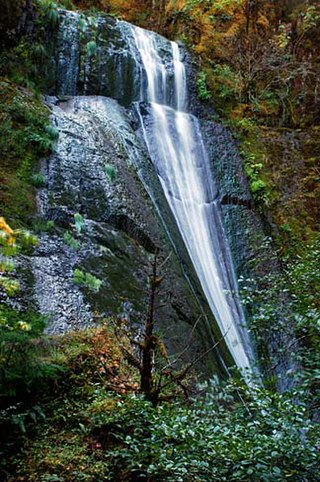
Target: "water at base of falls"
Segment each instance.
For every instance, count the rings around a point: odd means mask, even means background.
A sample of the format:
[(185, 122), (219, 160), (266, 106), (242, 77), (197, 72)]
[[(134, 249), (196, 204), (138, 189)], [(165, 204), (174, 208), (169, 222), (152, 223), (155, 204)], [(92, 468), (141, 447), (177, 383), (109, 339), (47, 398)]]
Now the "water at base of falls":
[(171, 41), (171, 59), (164, 60), (160, 54), (161, 49), (158, 44), (159, 35), (119, 21), (120, 26), (131, 35), (131, 50), (140, 71), (141, 81), (141, 101), (150, 103), (150, 113), (146, 116), (140, 112), (140, 118), (146, 144), (155, 167), (163, 189), (180, 231), (210, 307), (231, 354), (238, 368), (243, 371), (251, 371), (253, 356), (249, 339), (245, 326), (245, 319), (237, 295), (237, 284), (232, 264), (231, 256), (222, 222), (217, 188), (212, 177), (208, 158), (197, 119), (188, 113), (186, 74), (184, 65), (180, 58), (179, 46)]

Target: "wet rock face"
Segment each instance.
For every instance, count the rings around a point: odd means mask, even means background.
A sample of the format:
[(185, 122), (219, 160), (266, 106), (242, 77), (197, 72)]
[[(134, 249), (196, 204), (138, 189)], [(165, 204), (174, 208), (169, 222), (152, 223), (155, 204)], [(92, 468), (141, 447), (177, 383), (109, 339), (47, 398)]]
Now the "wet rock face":
[(59, 28), (57, 35), (58, 54), (54, 60), (55, 76), (57, 84), (54, 88), (54, 93), (64, 95), (101, 95), (114, 98), (124, 105), (128, 105), (135, 100), (139, 100), (140, 94), (139, 67), (131, 53), (129, 44), (130, 40), (126, 33), (122, 32), (121, 24), (111, 17), (107, 16), (101, 16), (89, 19), (85, 19), (77, 13), (61, 11)]
[[(50, 40), (50, 45), (55, 42), (56, 48), (52, 53), (54, 57), (53, 62), (47, 69), (55, 80), (54, 85), (48, 88), (49, 93), (63, 95), (99, 95), (115, 99), (122, 105), (128, 107), (132, 102), (141, 100), (146, 89), (147, 80), (146, 73), (142, 71), (140, 56), (137, 52), (130, 27), (126, 22), (118, 21), (107, 15), (101, 15), (85, 19), (77, 13), (61, 10), (59, 25), (54, 38)], [(166, 63), (170, 64), (171, 54), (171, 43), (159, 35), (155, 36), (159, 53)], [(173, 71), (168, 82), (168, 96), (173, 96)]]
[(251, 203), (251, 197), (246, 176), (244, 172), (242, 159), (235, 143), (230, 133), (220, 124), (208, 121), (203, 121), (201, 126), (202, 132), (211, 161), (213, 173), (219, 184), (219, 198), (223, 204), (242, 204), (250, 207)]
[(115, 100), (103, 97), (75, 97), (65, 102), (61, 102), (53, 107), (53, 123), (59, 131), (59, 141), (54, 155), (49, 159), (43, 161), (42, 171), (47, 181), (47, 188), (39, 191), (38, 204), (41, 213), (63, 227), (72, 222), (74, 213), (79, 213), (87, 218), (102, 222), (106, 222), (117, 229), (121, 229), (146, 247), (150, 252), (154, 252), (154, 245), (160, 242), (159, 228), (152, 212), (151, 203), (148, 199), (137, 173), (145, 177), (154, 175), (151, 163), (146, 154), (145, 149), (133, 130), (127, 113)]
[[(146, 202), (141, 192), (141, 187), (126, 153), (126, 146), (130, 144), (130, 156), (136, 151), (136, 162), (143, 157), (143, 147), (138, 145), (124, 111), (114, 100), (103, 98), (74, 98), (53, 107), (53, 122), (59, 131), (60, 135), (56, 151), (53, 156), (42, 163), (42, 172), (46, 180), (46, 187), (38, 191), (38, 204), (41, 217), (54, 221), (56, 226), (62, 231), (60, 237), (42, 236), (33, 263), (36, 285), (35, 293), (41, 311), (51, 317), (48, 330), (52, 332), (87, 326), (93, 321), (93, 310), (109, 315), (116, 315), (122, 312), (123, 303), (130, 299), (133, 314), (143, 313), (146, 293), (144, 287), (147, 281), (147, 273), (151, 254), (137, 244), (142, 239), (151, 252), (159, 241), (158, 227), (150, 212), (148, 230), (145, 224), (149, 217), (142, 210), (147, 211)], [(86, 303), (82, 291), (73, 282), (74, 269), (79, 269), (104, 281), (98, 294), (84, 285)], [(76, 237), (77, 247), (73, 248), (61, 239), (67, 231)], [(83, 226), (78, 229), (78, 236), (74, 228), (75, 215), (81, 216)], [(116, 224), (117, 232), (111, 228)], [(130, 235), (125, 235), (127, 229)]]
[[(265, 233), (265, 226), (255, 209), (251, 198), (242, 160), (236, 145), (229, 132), (222, 125), (209, 121), (202, 121), (202, 128), (203, 135), (211, 162), (212, 171), (218, 186), (218, 196), (221, 202), (225, 233), (228, 239), (237, 276), (243, 280), (254, 279), (258, 288), (266, 293), (270, 292), (274, 297), (274, 289), (268, 275), (272, 274), (276, 278), (281, 272), (279, 262)], [(289, 389), (293, 382), (292, 374), (298, 369), (297, 364), (293, 361), (290, 353), (283, 349), (284, 346), (293, 346), (296, 342), (293, 328), (288, 321), (282, 324), (281, 330), (275, 331), (271, 323), (262, 329), (259, 338), (263, 340), (263, 347), (260, 340), (256, 352), (263, 353), (264, 363), (262, 370), (267, 379), (274, 378), (278, 389), (282, 391)], [(290, 320), (288, 297), (279, 295), (275, 311), (277, 320)], [(251, 306), (247, 316), (250, 325), (250, 319), (254, 317), (259, 310), (259, 306)], [(267, 300), (267, 295), (264, 301), (274, 304), (274, 299)]]
[(26, 35), (31, 34), (34, 28), (35, 11), (32, 0), (0, 0), (0, 10), (1, 14), (0, 21), (0, 47), (9, 47), (9, 48), (18, 43), (22, 35)]
[(47, 327), (46, 331), (49, 333), (63, 333), (73, 329), (85, 328), (90, 325), (92, 318), (90, 307), (84, 300), (83, 294), (72, 281), (73, 269), (77, 261), (78, 257), (76, 252), (65, 245), (60, 237), (44, 235), (40, 237), (40, 245), (37, 249), (32, 259), (32, 269), (34, 277), (35, 287), (35, 299), (39, 309), (42, 314), (47, 317)]
[[(144, 148), (131, 126), (131, 120), (126, 111), (115, 100), (102, 97), (74, 97), (60, 102), (55, 98), (46, 98), (52, 110), (52, 122), (60, 134), (55, 153), (48, 159), (42, 160), (41, 171), (46, 183), (37, 193), (38, 214), (43, 221), (54, 221), (53, 232), (39, 235), (39, 245), (31, 256), (22, 263), (32, 273), (33, 293), (33, 302), (47, 318), (47, 333), (60, 333), (74, 329), (81, 329), (94, 324), (97, 318), (112, 316), (126, 319), (136, 327), (143, 323), (146, 315), (149, 295), (148, 280), (156, 247), (160, 249), (159, 259), (163, 261), (170, 256), (160, 273), (164, 278), (157, 302), (156, 317), (172, 352), (181, 349), (188, 338), (191, 329), (201, 310), (191, 293), (176, 256), (161, 225), (155, 215), (152, 203), (143, 185), (144, 180), (149, 182), (149, 189), (159, 201), (161, 194), (157, 192), (156, 177)], [(86, 283), (78, 284), (74, 281), (77, 269), (102, 281), (99, 291)], [(75, 226), (75, 215), (81, 218), (81, 228)], [(195, 339), (190, 352), (200, 349)]]

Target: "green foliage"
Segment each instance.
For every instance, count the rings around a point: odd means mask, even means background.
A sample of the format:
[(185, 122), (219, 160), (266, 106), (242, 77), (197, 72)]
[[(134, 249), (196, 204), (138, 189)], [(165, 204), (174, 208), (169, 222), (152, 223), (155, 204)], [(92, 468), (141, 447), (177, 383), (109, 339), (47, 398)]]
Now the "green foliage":
[(1, 394), (0, 413), (0, 469), (6, 474), (9, 468), (7, 457), (11, 452), (15, 453), (25, 441), (31, 430), (44, 419), (45, 415), (40, 405), (35, 401), (37, 397), (43, 396), (46, 392), (51, 390), (56, 380), (64, 371), (63, 367), (44, 361), (44, 354), (46, 349), (44, 341), (37, 340), (42, 333), (45, 323), (44, 318), (33, 312), (19, 312), (0, 303), (0, 390)]
[(44, 44), (40, 43), (36, 43), (31, 46), (31, 52), (32, 56), (33, 56), (40, 61), (45, 60), (47, 56), (47, 52), (45, 47)]
[(32, 225), (34, 232), (38, 234), (44, 232), (48, 233), (52, 233), (55, 231), (56, 225), (55, 227), (55, 222), (52, 220), (46, 220), (41, 218), (37, 218), (33, 221), (33, 225)]
[(43, 155), (51, 153), (54, 149), (59, 136), (59, 131), (50, 125), (44, 126), (44, 131), (40, 133), (30, 130), (30, 134), (27, 130), (27, 140), (34, 146), (35, 150), (38, 155)]
[(85, 227), (85, 223), (84, 219), (80, 213), (75, 213), (77, 214), (74, 214), (75, 227), (78, 234), (79, 235), (80, 235), (82, 231), (83, 231)]
[[(240, 279), (241, 296), (249, 314), (249, 328), (257, 343), (259, 358), (262, 366), (268, 371), (267, 367), (275, 363), (273, 356), (268, 350), (274, 343), (273, 339), (279, 340), (278, 354), (281, 358), (281, 350), (287, 350), (292, 360), (299, 365), (299, 370), (295, 373), (286, 373), (287, 377), (296, 377), (296, 398), (301, 398), (311, 411), (319, 409), (320, 389), (320, 308), (318, 292), (320, 288), (319, 265), (320, 244), (318, 236), (314, 241), (300, 249), (300, 254), (295, 253), (294, 257), (283, 260), (283, 273), (265, 275), (259, 281), (252, 279)], [(289, 340), (289, 349), (283, 347), (284, 340)], [(270, 257), (270, 263), (275, 262)]]
[(116, 170), (113, 166), (109, 164), (105, 164), (104, 168), (105, 172), (106, 175), (111, 182), (112, 182), (116, 179), (117, 175), (117, 171)]
[(33, 190), (30, 182), (32, 178), (35, 162), (41, 156), (49, 154), (54, 147), (57, 139), (57, 131), (49, 125), (49, 111), (37, 97), (19, 88), (8, 82), (2, 81), (0, 85), (0, 118), (3, 124), (0, 134), (0, 150), (2, 154), (0, 161), (0, 176), (3, 180), (0, 191), (0, 203), (2, 207), (2, 213), (12, 224), (19, 225), (25, 223), (28, 216), (33, 209)]
[(46, 184), (46, 179), (44, 175), (40, 173), (35, 173), (37, 174), (33, 174), (31, 178), (31, 183), (34, 187), (39, 188), (44, 187)]
[(319, 293), (320, 291), (320, 272), (319, 268), (320, 250), (320, 240), (317, 235), (310, 243), (301, 247), (299, 252), (288, 266), (288, 276), (291, 281), (291, 288), (294, 295), (294, 303), (298, 306), (300, 311), (305, 312), (312, 309), (320, 307)]
[(66, 244), (73, 249), (77, 250), (80, 246), (80, 242), (72, 236), (70, 232), (66, 231), (64, 234), (63, 238)]
[(97, 46), (96, 42), (92, 40), (93, 41), (89, 41), (86, 45), (87, 55), (88, 53), (89, 57), (92, 57), (97, 55)]
[(300, 391), (305, 397), (309, 397), (309, 404), (315, 410), (319, 409), (320, 391), (320, 304), (319, 296), (320, 282), (319, 260), (320, 254), (320, 240), (318, 234), (314, 240), (300, 248), (299, 254), (295, 254), (294, 258), (287, 262), (286, 269), (286, 274), (290, 282), (290, 290), (292, 298), (292, 308), (294, 324), (297, 337), (300, 340), (301, 348), (296, 354), (298, 360), (301, 364), (303, 368), (298, 375), (300, 386)]
[[(69, 334), (44, 347), (47, 355), (45, 362), (62, 369), (54, 372), (58, 380), (55, 395), (34, 400), (32, 407), (39, 407), (47, 418), (35, 413), (39, 429), (28, 442), (21, 454), (15, 457), (17, 473), (8, 481), (23, 480), (34, 482), (41, 480), (62, 480), (66, 482), (77, 482), (81, 480), (103, 480), (115, 482), (129, 482), (133, 480), (199, 482), (243, 482), (272, 481), (317, 482), (318, 464), (319, 427), (309, 420), (307, 410), (299, 393), (281, 395), (256, 386), (249, 388), (234, 381), (223, 384), (217, 381), (198, 387), (198, 396), (184, 404), (180, 402), (166, 403), (154, 407), (135, 391), (136, 384), (122, 377), (130, 371), (123, 358), (123, 339), (110, 334), (106, 326), (87, 333)], [(7, 411), (4, 417), (10, 417)]]
[(64, 8), (70, 10), (75, 10), (76, 8), (72, 0), (58, 0), (59, 5)]
[(9, 397), (24, 396), (32, 389), (36, 389), (37, 384), (44, 374), (43, 370), (47, 369), (39, 357), (39, 350), (34, 344), (32, 340), (41, 334), (45, 325), (44, 318), (32, 312), (23, 313), (7, 307), (1, 303), (0, 308), (0, 390), (3, 396)]
[(245, 170), (249, 183), (251, 192), (260, 210), (262, 210), (269, 206), (272, 195), (270, 186), (267, 181), (267, 170), (265, 164), (265, 156), (262, 145), (259, 140), (260, 133), (259, 128), (252, 119), (237, 119), (232, 122), (232, 126), (236, 128), (236, 132), (241, 142), (241, 147), (240, 151), (243, 158)]
[(79, 269), (75, 269), (73, 275), (73, 281), (74, 283), (88, 288), (93, 291), (97, 292), (99, 291), (102, 284), (102, 280), (99, 279), (89, 273), (85, 273)]
[[(261, 179), (254, 179), (256, 180), (252, 180), (250, 184), (251, 190), (253, 194), (262, 193), (260, 192), (264, 191), (267, 186), (266, 182), (265, 182)], [(254, 168), (256, 171), (257, 167), (255, 167), (260, 165), (258, 165), (254, 165)], [(253, 170), (252, 172), (254, 172)], [(259, 168), (260, 170), (260, 167)]]
[(18, 280), (14, 278), (15, 267), (14, 256), (21, 252), (29, 253), (37, 243), (37, 239), (31, 232), (24, 230), (17, 230), (13, 231), (2, 217), (0, 217), (0, 286), (10, 298), (14, 296), (19, 292), (20, 284)]
[(237, 399), (237, 393), (232, 385), (225, 388), (219, 384), (208, 388), (204, 399), (195, 400), (192, 406), (162, 406), (154, 410), (145, 402), (135, 397), (119, 401), (112, 412), (95, 414), (94, 423), (101, 429), (103, 438), (104, 427), (109, 427), (116, 442), (114, 448), (110, 447), (108, 457), (119, 481), (128, 472), (141, 479), (168, 481), (242, 481), (282, 481), (289, 477), (296, 481), (306, 480), (316, 482), (317, 453), (316, 449), (317, 431), (307, 419), (304, 409), (294, 405), (285, 396), (273, 395), (257, 388), (252, 394), (246, 388), (239, 388), (244, 401), (244, 406)]
[(51, 27), (55, 27), (58, 23), (59, 21), (59, 17), (57, 9), (58, 8), (58, 4), (51, 0), (37, 0), (38, 6), (39, 6), (40, 16), (40, 21), (43, 21), (44, 19), (48, 22)]
[(212, 70), (213, 81), (215, 86), (215, 92), (222, 102), (224, 102), (232, 100), (236, 97), (239, 83), (239, 80), (235, 74), (230, 66), (226, 64), (219, 64), (214, 66)]
[[(52, 39), (52, 35), (56, 33), (59, 25), (59, 15), (58, 8), (65, 7), (74, 8), (72, 2), (68, 0), (54, 2), (50, 0), (34, 0), (33, 4), (35, 8), (36, 12), (31, 24), (35, 27), (32, 33), (18, 38), (19, 43), (10, 48), (10, 46), (0, 54), (0, 74), (14, 82), (33, 91), (45, 90), (47, 91), (51, 88), (54, 81), (51, 59), (54, 54), (53, 47), (50, 43)], [(20, 21), (21, 19), (21, 9), (20, 11)]]
[(66, 482), (72, 482), (80, 479), (119, 482), (142, 480), (170, 482), (284, 481), (290, 479), (295, 482), (317, 482), (319, 430), (308, 419), (304, 408), (292, 402), (287, 396), (274, 394), (262, 389), (250, 390), (232, 383), (224, 386), (215, 382), (203, 388), (203, 395), (186, 405), (164, 404), (155, 408), (138, 395), (114, 396), (97, 387), (94, 394), (89, 397), (65, 400), (45, 426), (28, 449), (27, 455), (28, 465), (23, 458), (19, 463), (19, 475), (30, 481), (60, 479)]
[(259, 177), (263, 171), (263, 164), (260, 162), (256, 162), (256, 157), (253, 153), (249, 153), (249, 154), (242, 150), (242, 154), (244, 154), (245, 168), (246, 173), (248, 177), (250, 183), (250, 187), (251, 191), (255, 197), (261, 196), (266, 189), (267, 185), (265, 181)]
[(20, 289), (20, 284), (18, 280), (8, 278), (8, 277), (1, 276), (0, 279), (0, 285), (4, 290), (9, 297), (13, 297), (16, 296)]
[(203, 101), (209, 101), (212, 97), (212, 93), (208, 90), (207, 81), (207, 74), (205, 71), (201, 71), (198, 76), (197, 83), (197, 91), (199, 99)]

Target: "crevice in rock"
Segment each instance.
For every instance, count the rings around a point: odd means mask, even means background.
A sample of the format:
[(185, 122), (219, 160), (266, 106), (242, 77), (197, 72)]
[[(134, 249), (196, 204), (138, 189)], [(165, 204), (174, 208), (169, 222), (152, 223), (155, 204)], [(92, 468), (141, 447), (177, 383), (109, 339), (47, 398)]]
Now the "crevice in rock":
[(149, 252), (154, 254), (156, 250), (156, 246), (154, 243), (146, 233), (130, 218), (124, 214), (113, 214), (108, 217), (107, 223), (116, 229), (125, 232), (126, 234), (137, 242)]
[(243, 206), (249, 209), (253, 209), (253, 204), (252, 200), (248, 199), (244, 199), (238, 198), (233, 197), (227, 194), (226, 194), (221, 197), (220, 202), (223, 205), (228, 205)]

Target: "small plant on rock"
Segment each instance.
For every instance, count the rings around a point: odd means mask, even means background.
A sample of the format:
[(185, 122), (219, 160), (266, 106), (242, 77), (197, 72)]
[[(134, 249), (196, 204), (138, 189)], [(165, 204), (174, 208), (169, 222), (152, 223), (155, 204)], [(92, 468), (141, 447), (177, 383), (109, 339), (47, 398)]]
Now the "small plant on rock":
[(75, 269), (73, 275), (73, 282), (78, 285), (84, 286), (88, 288), (93, 291), (97, 292), (99, 291), (103, 281), (97, 278), (93, 275), (89, 273), (86, 273), (78, 269)]

